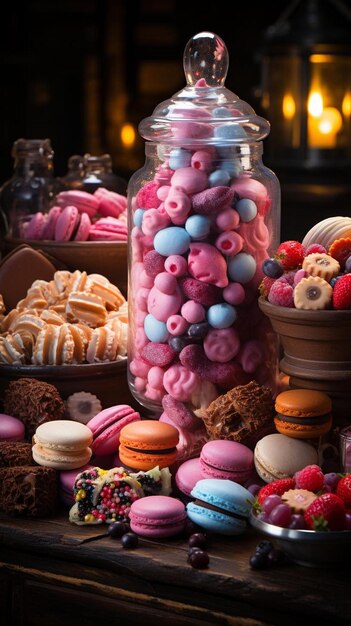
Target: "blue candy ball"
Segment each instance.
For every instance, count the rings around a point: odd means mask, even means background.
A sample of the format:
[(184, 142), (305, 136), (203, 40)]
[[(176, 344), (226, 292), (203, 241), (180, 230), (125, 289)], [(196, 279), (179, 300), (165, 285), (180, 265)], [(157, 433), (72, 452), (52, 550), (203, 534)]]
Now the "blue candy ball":
[(138, 208), (135, 212), (133, 217), (134, 225), (140, 228), (141, 228), (143, 217), (145, 210), (146, 209)]
[(163, 343), (167, 341), (169, 336), (169, 333), (167, 329), (166, 323), (158, 320), (151, 314), (149, 314), (145, 317), (144, 324), (144, 330), (147, 337), (150, 341), (157, 343)]
[(189, 248), (191, 238), (187, 231), (181, 227), (168, 227), (157, 232), (154, 238), (154, 248), (160, 255), (167, 256), (174, 254), (183, 255)]
[(256, 271), (256, 262), (252, 255), (248, 254), (244, 252), (241, 252), (236, 255), (230, 258), (228, 262), (228, 273), (230, 278), (233, 282), (246, 283), (250, 281), (253, 277)]
[(241, 199), (236, 203), (235, 208), (239, 214), (242, 222), (249, 222), (255, 218), (257, 214), (257, 205), (253, 200), (246, 198), (243, 199)]
[(235, 321), (237, 317), (237, 313), (235, 308), (231, 305), (223, 302), (209, 307), (207, 314), (207, 319), (209, 324), (214, 328), (222, 329), (230, 327)]
[(215, 117), (222, 118), (226, 118), (231, 117), (231, 113), (229, 111), (226, 107), (215, 107), (217, 108), (213, 109), (213, 116)]
[(231, 178), (228, 172), (224, 170), (220, 169), (217, 169), (210, 174), (208, 178), (208, 182), (210, 187), (223, 186), (227, 186), (230, 182)]
[(205, 216), (194, 214), (187, 219), (185, 223), (185, 228), (188, 233), (193, 240), (197, 240), (202, 239), (206, 237), (210, 231), (211, 223), (210, 219)]
[(241, 125), (237, 123), (226, 123), (219, 126), (214, 129), (214, 135), (216, 138), (230, 140), (236, 139), (243, 140), (247, 138), (247, 134)]
[(186, 167), (190, 166), (191, 162), (192, 154), (191, 152), (185, 149), (181, 148), (175, 148), (170, 151), (169, 158), (169, 165), (170, 169), (175, 170)]

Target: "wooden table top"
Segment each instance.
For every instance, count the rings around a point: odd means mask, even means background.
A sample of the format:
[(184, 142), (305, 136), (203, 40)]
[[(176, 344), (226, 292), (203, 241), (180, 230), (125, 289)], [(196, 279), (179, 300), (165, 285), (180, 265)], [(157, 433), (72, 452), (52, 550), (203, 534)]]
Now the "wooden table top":
[(116, 589), (122, 587), (146, 594), (160, 602), (163, 598), (174, 603), (180, 602), (197, 607), (198, 611), (213, 611), (226, 616), (240, 615), (243, 621), (218, 621), (213, 623), (296, 625), (296, 619), (301, 624), (346, 624), (351, 622), (350, 566), (342, 568), (312, 568), (300, 566), (289, 562), (264, 570), (252, 570), (249, 565), (249, 557), (262, 537), (251, 527), (243, 536), (230, 538), (217, 536), (212, 537), (208, 549), (210, 564), (207, 570), (196, 570), (187, 563), (187, 540), (179, 537), (165, 540), (152, 541), (140, 539), (138, 548), (134, 550), (125, 550), (118, 539), (111, 539), (107, 534), (107, 526), (78, 526), (68, 522), (68, 513), (64, 512), (55, 518), (43, 520), (11, 519), (0, 515), (0, 568), (20, 557), (24, 567), (36, 559), (42, 559), (43, 566), (50, 570), (50, 561), (55, 562), (62, 576), (73, 575), (79, 565), (82, 578), (90, 578)]

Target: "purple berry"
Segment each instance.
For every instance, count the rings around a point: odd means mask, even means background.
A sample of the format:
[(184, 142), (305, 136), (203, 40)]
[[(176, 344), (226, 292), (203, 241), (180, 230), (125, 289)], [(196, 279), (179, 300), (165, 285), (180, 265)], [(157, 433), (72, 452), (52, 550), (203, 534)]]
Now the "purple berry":
[(306, 529), (306, 526), (303, 514), (295, 514), (295, 513), (291, 515), (289, 526), (290, 529), (300, 530), (301, 529)]
[(269, 519), (269, 514), (263, 511), (262, 511), (257, 515), (257, 519), (258, 519), (263, 522), (265, 522), (267, 523)]
[(273, 566), (277, 565), (283, 562), (285, 557), (285, 555), (283, 551), (278, 549), (273, 548), (267, 555), (268, 565)]
[(108, 528), (108, 533), (111, 538), (120, 538), (126, 533), (128, 529), (126, 524), (124, 522), (120, 521), (116, 521), (116, 522), (111, 523)]
[(269, 515), (274, 508), (280, 504), (282, 504), (282, 500), (280, 496), (276, 494), (272, 494), (272, 495), (267, 496), (264, 501), (262, 506), (262, 510)]
[(208, 567), (209, 563), (209, 558), (208, 553), (202, 550), (198, 549), (189, 554), (188, 557), (187, 561), (193, 568), (198, 569), (205, 569)]
[(262, 266), (262, 270), (265, 275), (271, 278), (278, 278), (282, 276), (284, 272), (284, 269), (282, 265), (277, 260), (272, 258), (268, 258), (263, 262)]
[(203, 549), (207, 548), (207, 538), (206, 534), (202, 533), (194, 533), (189, 537), (188, 544), (190, 548), (193, 547), (197, 547)]
[(329, 472), (324, 475), (324, 479), (325, 485), (326, 486), (330, 488), (332, 492), (335, 492), (339, 481), (340, 479), (340, 475), (339, 475), (335, 472)]
[(135, 549), (138, 545), (138, 537), (135, 533), (131, 532), (129, 532), (122, 535), (121, 540), (122, 547), (125, 549)]
[(345, 273), (351, 273), (351, 256), (350, 256), (346, 259), (345, 266)]
[(261, 485), (256, 484), (252, 484), (247, 487), (247, 488), (250, 493), (254, 496), (256, 496), (260, 490), (261, 489)]
[(267, 540), (264, 540), (257, 544), (255, 551), (256, 554), (267, 554), (273, 549), (273, 545), (271, 541)]
[(268, 565), (268, 559), (267, 554), (261, 553), (257, 553), (257, 552), (253, 554), (252, 554), (249, 559), (249, 564), (252, 569), (265, 569)]
[(351, 513), (345, 513), (345, 529), (347, 530), (351, 530)]
[(285, 528), (289, 526), (291, 519), (292, 511), (288, 504), (280, 504), (274, 508), (271, 512), (269, 516), (269, 523)]

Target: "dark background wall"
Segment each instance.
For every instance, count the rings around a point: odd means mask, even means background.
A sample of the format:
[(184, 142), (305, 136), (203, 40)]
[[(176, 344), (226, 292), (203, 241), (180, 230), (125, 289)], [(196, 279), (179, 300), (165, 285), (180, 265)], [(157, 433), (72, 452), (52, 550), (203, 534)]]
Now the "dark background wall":
[(0, 103), (0, 184), (10, 176), (12, 169), (11, 148), (13, 141), (20, 137), (33, 138), (50, 137), (55, 151), (55, 171), (59, 176), (65, 172), (68, 157), (73, 154), (108, 152), (112, 154), (115, 169), (127, 174), (142, 163), (142, 144), (137, 144), (133, 155), (126, 158), (119, 140), (119, 129), (124, 120), (135, 124), (151, 113), (156, 104), (184, 86), (185, 82), (182, 66), (183, 50), (189, 38), (203, 30), (215, 32), (225, 40), (230, 56), (230, 64), (226, 86), (257, 108), (259, 104), (254, 92), (260, 81), (258, 55), (263, 30), (279, 16), (287, 2), (260, 3), (257, 8), (238, 2), (231, 5), (231, 17), (227, 12), (227, 3), (214, 4), (211, 11), (204, 8), (203, 2), (184, 0), (30, 0), (26, 2), (6, 3), (2, 9), (2, 34), (0, 38), (1, 92)]

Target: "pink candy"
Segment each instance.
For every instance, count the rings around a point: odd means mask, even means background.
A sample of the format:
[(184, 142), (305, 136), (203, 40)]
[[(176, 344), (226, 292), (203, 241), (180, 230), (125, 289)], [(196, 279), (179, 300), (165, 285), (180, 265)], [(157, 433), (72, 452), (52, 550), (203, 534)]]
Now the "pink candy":
[(167, 281), (166, 292), (160, 289), (155, 285), (151, 290), (148, 297), (148, 312), (152, 314), (159, 321), (167, 322), (168, 318), (179, 311), (182, 301), (182, 296), (176, 280), (174, 277), (167, 273), (163, 273), (158, 276), (161, 277), (158, 282), (163, 289), (164, 277), (166, 277), (170, 281), (174, 280), (172, 289), (169, 282)]
[(179, 364), (172, 365), (165, 373), (163, 380), (164, 387), (167, 393), (177, 400), (183, 401), (187, 402), (190, 398), (192, 393), (198, 384), (198, 379), (197, 374)]
[(202, 215), (213, 215), (218, 213), (229, 207), (230, 204), (234, 196), (234, 190), (225, 186), (219, 186), (210, 188), (194, 195), (192, 201), (193, 209), (198, 213)]
[(167, 213), (174, 224), (179, 225), (184, 223), (190, 211), (191, 207), (191, 203), (190, 199), (186, 193), (184, 192), (182, 188), (175, 187), (171, 187), (167, 197), (165, 200), (164, 206)]
[(188, 330), (189, 325), (185, 318), (180, 315), (173, 315), (168, 318), (166, 323), (168, 332), (175, 336), (184, 334)]
[(161, 343), (149, 342), (141, 351), (141, 358), (146, 362), (153, 366), (165, 367), (171, 363), (174, 359), (176, 355), (175, 351), (166, 343)]
[(152, 208), (145, 211), (142, 222), (142, 230), (145, 235), (153, 237), (160, 230), (170, 225), (171, 221), (169, 216), (164, 209), (154, 209)]
[(180, 255), (171, 255), (164, 260), (161, 256), (164, 262), (164, 266), (165, 270), (176, 277), (181, 276), (185, 274), (187, 270), (187, 260)]
[(177, 427), (184, 428), (191, 431), (196, 429), (201, 422), (187, 406), (182, 402), (175, 399), (170, 395), (166, 394), (162, 400), (162, 405), (164, 410), (167, 415), (173, 422)]
[[(209, 331), (204, 340), (204, 351), (207, 358), (211, 361), (225, 363), (231, 360), (238, 354), (240, 347), (240, 341), (238, 331), (234, 328), (230, 327), (225, 329), (213, 329)], [(244, 371), (249, 371), (244, 368), (243, 366)]]
[(228, 284), (227, 269), (227, 265), (225, 260), (221, 253), (213, 246), (209, 244), (200, 242), (202, 243), (194, 243), (190, 244), (190, 252), (188, 258), (188, 269), (190, 274), (195, 278), (203, 282), (215, 285), (219, 287), (226, 287)]
[(208, 183), (207, 174), (201, 170), (197, 170), (191, 167), (186, 168), (180, 168), (175, 171), (172, 177), (171, 182), (171, 187), (180, 187), (188, 194), (193, 194), (201, 191), (205, 189)]
[(215, 242), (215, 246), (219, 249), (219, 251), (226, 255), (233, 256), (242, 250), (244, 241), (242, 237), (238, 233), (231, 231), (220, 234), (217, 238)]
[(205, 319), (205, 310), (203, 306), (199, 303), (192, 300), (188, 300), (188, 301), (184, 303), (181, 309), (181, 314), (185, 319), (185, 320), (191, 324), (200, 322)]
[(160, 201), (157, 195), (157, 191), (159, 186), (157, 182), (151, 181), (143, 186), (139, 191), (136, 198), (136, 206), (142, 208), (147, 209), (152, 208), (156, 208), (160, 205)]
[[(212, 362), (206, 356), (202, 347), (198, 345), (193, 344), (183, 348), (179, 356), (181, 362), (185, 369), (193, 372), (202, 380), (208, 380), (222, 388), (228, 390), (238, 385), (249, 383), (249, 378), (242, 369), (241, 365), (232, 361), (226, 363)], [(165, 389), (172, 395), (171, 391)]]
[(240, 215), (236, 210), (232, 208), (228, 208), (220, 212), (216, 217), (216, 225), (220, 231), (229, 231), (235, 229), (239, 226), (240, 220)]

